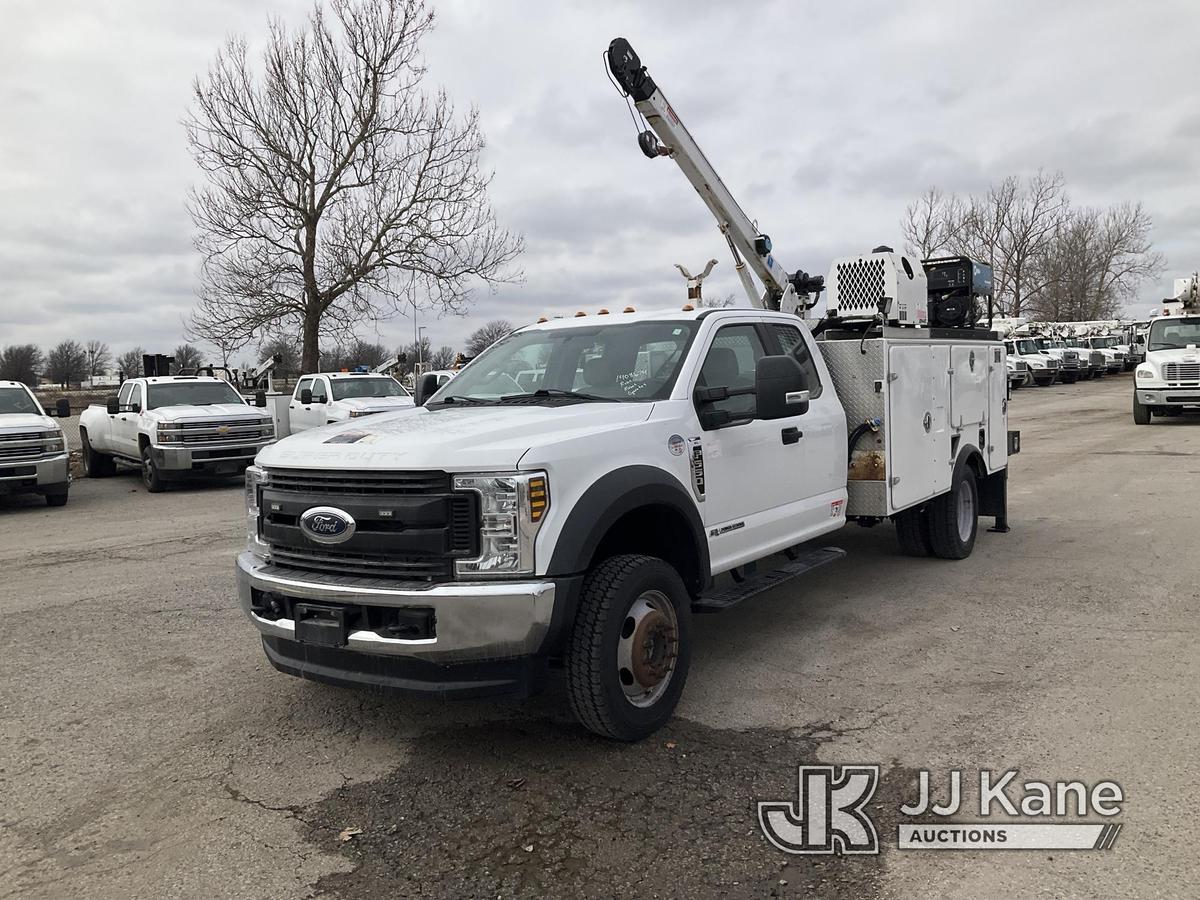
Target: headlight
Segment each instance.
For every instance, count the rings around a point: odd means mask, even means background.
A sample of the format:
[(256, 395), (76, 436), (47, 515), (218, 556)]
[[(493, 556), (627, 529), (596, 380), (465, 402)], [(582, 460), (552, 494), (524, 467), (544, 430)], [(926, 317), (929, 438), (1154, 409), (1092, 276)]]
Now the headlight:
[(261, 490), (269, 482), (268, 472), (260, 467), (251, 465), (245, 470), (246, 526), (247, 550), (265, 560), (270, 559), (270, 547), (260, 536), (259, 521), (261, 513)]
[(460, 576), (530, 575), (535, 571), (535, 538), (549, 506), (548, 480), (544, 472), (527, 473), (456, 475), (453, 481), (455, 491), (473, 491), (479, 494), (481, 503), (480, 554), (476, 559), (456, 561), (456, 573)]
[(275, 427), (273, 422), (265, 422), (261, 428), (261, 437), (266, 438), (274, 438), (275, 434)]
[(40, 437), (43, 439), (43, 444), (42, 449), (44, 453), (57, 453), (65, 451), (65, 442), (63, 434), (60, 430), (49, 430), (41, 433)]
[(1046, 368), (1046, 363), (1040, 360), (1029, 360), (1028, 364), (1031, 368), (1038, 369)]
[(1152, 370), (1139, 368), (1136, 372), (1136, 377), (1139, 379), (1153, 379), (1155, 376)]
[(161, 444), (170, 443), (179, 443), (182, 439), (182, 429), (177, 425), (172, 425), (164, 423), (159, 423), (156, 429), (156, 441)]

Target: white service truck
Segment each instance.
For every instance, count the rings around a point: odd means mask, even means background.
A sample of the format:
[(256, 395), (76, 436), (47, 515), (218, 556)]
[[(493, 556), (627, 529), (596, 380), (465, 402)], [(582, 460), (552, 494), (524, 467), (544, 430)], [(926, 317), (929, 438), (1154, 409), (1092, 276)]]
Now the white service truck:
[(240, 475), (263, 447), (276, 439), (272, 418), (263, 408), (250, 405), (227, 381), (211, 376), (160, 376), (128, 379), (105, 405), (94, 404), (82, 411), (79, 424), (84, 470), (89, 477), (106, 477), (115, 474), (118, 463), (139, 467), (146, 489), (154, 494), (165, 489), (168, 482), (195, 477), (224, 477)]
[[(70, 480), (68, 447), (63, 429), (45, 410), (32, 392), (23, 382), (0, 380), (0, 496), (33, 493), (44, 495), (48, 506), (64, 506), (68, 501)], [(55, 415), (67, 418), (70, 414), (69, 402), (63, 399), (55, 407)]]
[(1150, 320), (1145, 343), (1146, 359), (1136, 367), (1133, 403), (1133, 417), (1136, 424), (1150, 424), (1152, 415), (1176, 416), (1185, 411), (1200, 411), (1200, 275), (1180, 280), (1182, 287), (1175, 299), (1166, 302), (1160, 315)]
[(286, 428), (279, 428), (281, 434), (293, 433), (381, 413), (414, 407), (414, 401), (410, 393), (392, 376), (357, 371), (306, 374), (298, 380), (289, 404)]
[(1006, 531), (1007, 465), (1019, 437), (1007, 431), (1007, 375), (1003, 346), (989, 330), (921, 327), (928, 302), (959, 318), (966, 308), (928, 290), (924, 270), (885, 248), (834, 262), (826, 317), (810, 321), (780, 307), (807, 311), (822, 280), (787, 271), (728, 193), (709, 164), (666, 103), (624, 41), (610, 46), (609, 65), (670, 152), (714, 212), (730, 245), (765, 282), (758, 308), (600, 312), (540, 321), (501, 339), (430, 396), (431, 376), (418, 385), (418, 408), (298, 434), (262, 450), (246, 478), (247, 546), (235, 563), (240, 606), (261, 635), (269, 662), (283, 672), (327, 683), (451, 696), (533, 693), (553, 666), (564, 669), (568, 698), (580, 722), (598, 734), (627, 741), (647, 736), (669, 719), (683, 689), (692, 656), (692, 614), (718, 612), (845, 555), (824, 539), (850, 521), (872, 526), (891, 519), (904, 553), (958, 560), (972, 553), (980, 516), (996, 517), (996, 530)]
[(1062, 360), (1043, 352), (1034, 338), (1028, 337), (1017, 337), (1005, 341), (1006, 353), (1028, 364), (1031, 379), (1035, 385), (1042, 387), (1049, 386), (1057, 381), (1062, 371)]

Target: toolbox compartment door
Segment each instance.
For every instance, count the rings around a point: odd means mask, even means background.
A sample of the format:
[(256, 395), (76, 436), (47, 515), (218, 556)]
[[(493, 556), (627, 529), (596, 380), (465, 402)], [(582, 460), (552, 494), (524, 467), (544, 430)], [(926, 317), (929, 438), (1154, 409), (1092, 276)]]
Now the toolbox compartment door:
[(989, 418), (987, 436), (987, 464), (991, 472), (1006, 467), (1008, 454), (1007, 423), (1007, 406), (1009, 389), (1003, 351), (996, 347), (992, 352), (994, 373), (990, 383), (989, 398)]
[(953, 371), (951, 386), (951, 423), (955, 429), (975, 431), (985, 423), (987, 414), (990, 358), (993, 350), (992, 346), (979, 343), (973, 346), (958, 345), (951, 348), (951, 367)]
[(888, 472), (889, 513), (903, 509), (949, 490), (951, 477), (950, 454), (951, 435), (949, 418), (950, 362), (950, 346), (942, 345), (893, 343), (888, 350)]

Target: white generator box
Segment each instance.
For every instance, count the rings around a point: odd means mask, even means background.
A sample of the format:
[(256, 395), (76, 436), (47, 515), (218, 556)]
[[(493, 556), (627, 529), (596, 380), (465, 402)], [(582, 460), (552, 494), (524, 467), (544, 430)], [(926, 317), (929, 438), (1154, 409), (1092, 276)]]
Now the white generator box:
[(827, 316), (870, 318), (877, 314), (882, 298), (889, 298), (886, 316), (888, 324), (899, 326), (925, 325), (928, 318), (928, 297), (927, 276), (921, 264), (887, 248), (879, 248), (872, 253), (833, 260), (826, 282), (826, 298)]
[(927, 337), (928, 332), (885, 328), (884, 336), (861, 341), (853, 338), (817, 341), (846, 412), (848, 437), (855, 441), (850, 449), (847, 515), (874, 518), (888, 517), (949, 490), (955, 462), (968, 444), (979, 450), (990, 475), (1007, 464), (1007, 375), (1003, 345), (997, 341)]

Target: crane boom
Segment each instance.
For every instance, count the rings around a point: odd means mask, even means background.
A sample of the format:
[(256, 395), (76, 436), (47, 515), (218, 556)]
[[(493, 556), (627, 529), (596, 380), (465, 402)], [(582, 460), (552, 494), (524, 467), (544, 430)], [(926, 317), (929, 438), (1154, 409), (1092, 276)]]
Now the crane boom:
[[(753, 303), (759, 307), (788, 310), (812, 308), (807, 297), (823, 289), (823, 277), (811, 277), (801, 271), (791, 273), (774, 257), (770, 238), (758, 230), (754, 221), (744, 212), (644, 66), (627, 40), (618, 37), (610, 43), (607, 55), (609, 69), (620, 88), (631, 99), (652, 130), (639, 133), (639, 144), (644, 154), (651, 158), (666, 156), (674, 160), (714, 216), (733, 253), (738, 273)], [(747, 264), (766, 288), (762, 297), (756, 296), (745, 270)]]

